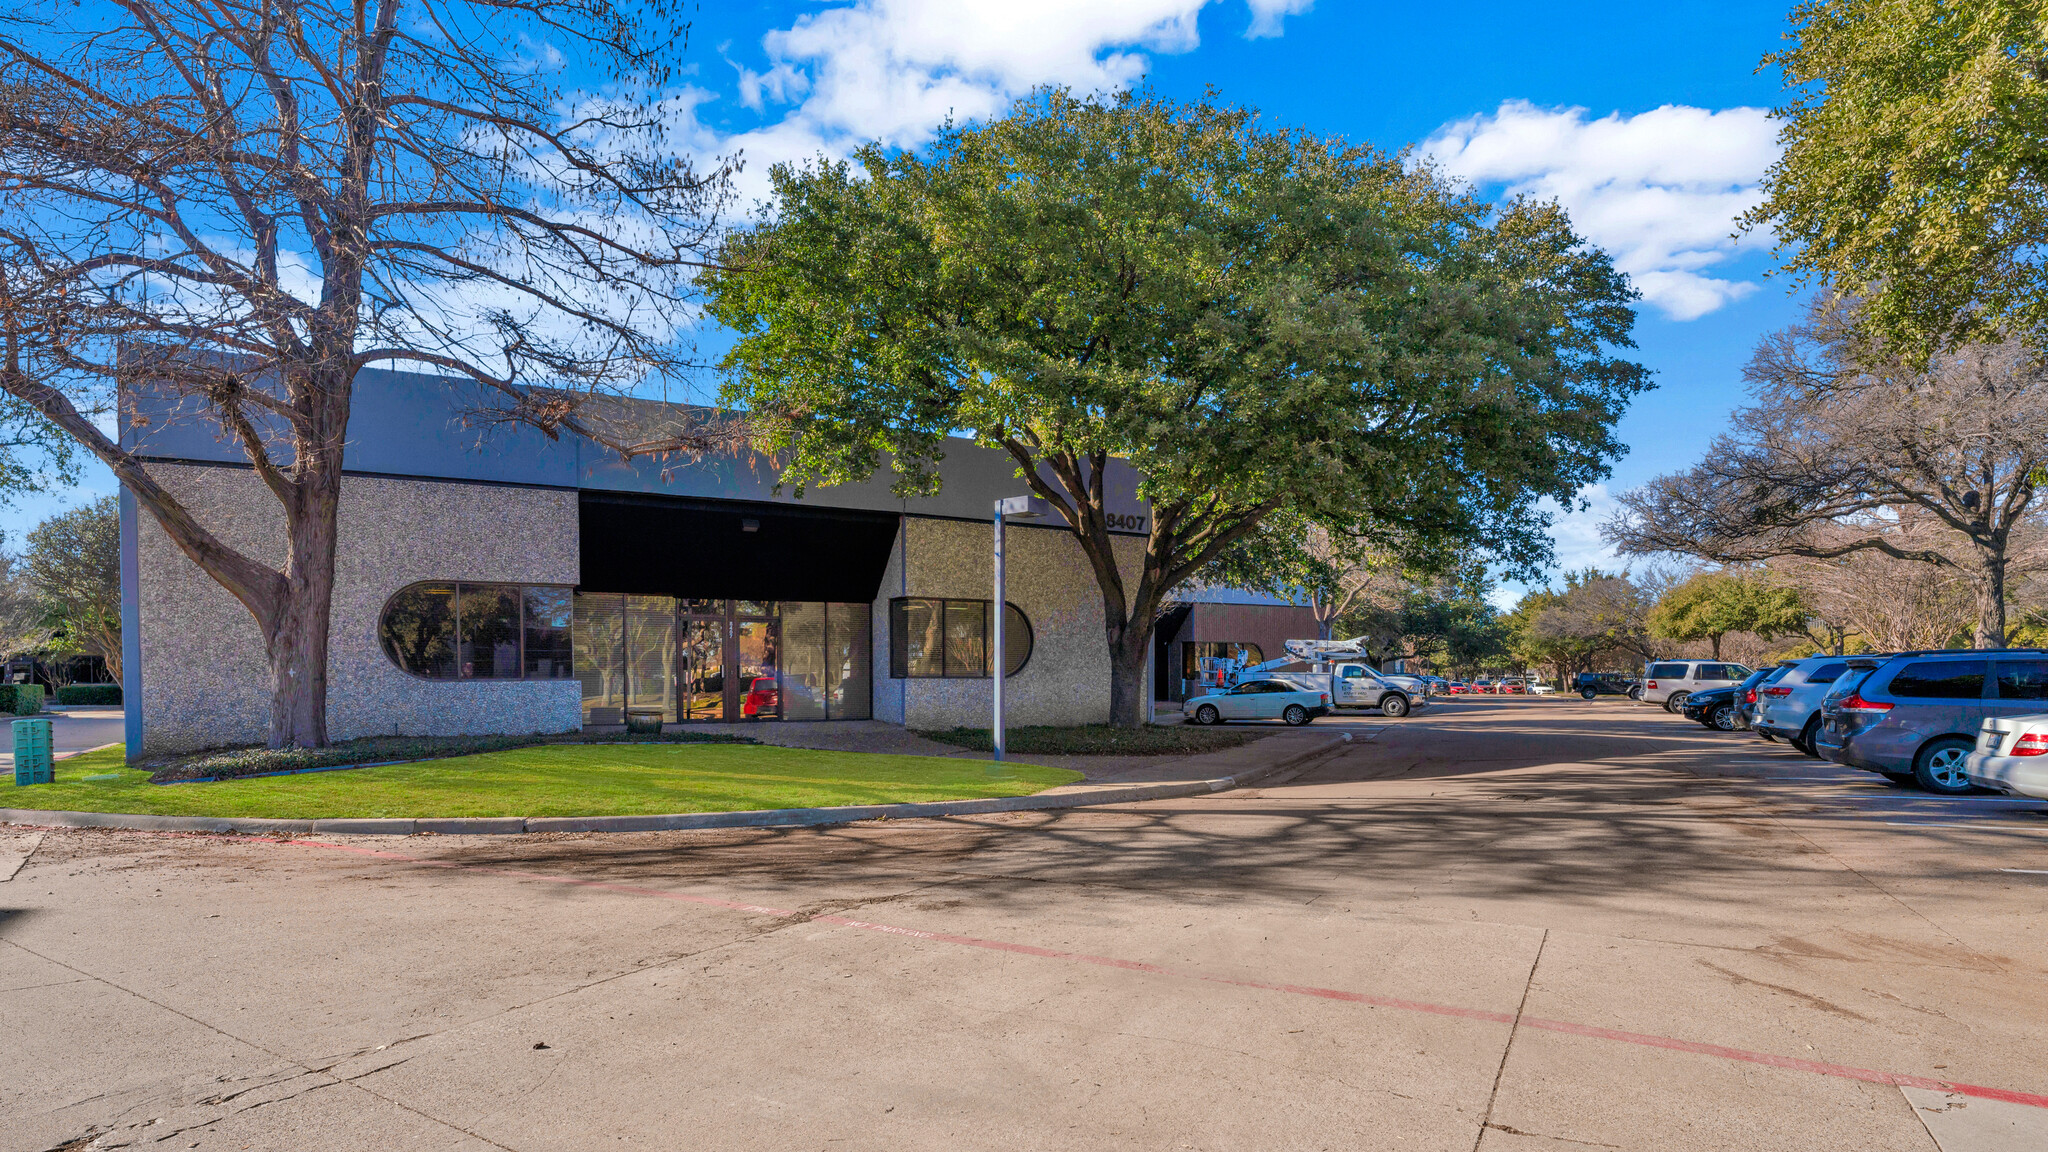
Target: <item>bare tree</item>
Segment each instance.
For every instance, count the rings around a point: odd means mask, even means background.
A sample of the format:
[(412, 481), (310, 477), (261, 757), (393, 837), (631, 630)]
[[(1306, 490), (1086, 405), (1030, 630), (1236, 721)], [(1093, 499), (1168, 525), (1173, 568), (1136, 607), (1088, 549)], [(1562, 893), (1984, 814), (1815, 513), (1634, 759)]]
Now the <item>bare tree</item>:
[[(1837, 302), (1818, 305), (1806, 323), (1766, 337), (1745, 373), (1756, 403), (1733, 413), (1730, 432), (1716, 438), (1703, 463), (1628, 493), (1602, 533), (1629, 554), (1677, 553), (1719, 562), (1750, 562), (1784, 555), (1826, 559), (1870, 551), (1951, 571), (1967, 580), (1973, 596), (1975, 645), (1996, 648), (2006, 644), (2006, 586), (2014, 564), (2033, 565), (2030, 519), (2048, 456), (2048, 375), (2038, 355), (2019, 343), (1949, 349), (1920, 371), (1874, 352), (1855, 337), (1848, 308)], [(1953, 532), (1960, 548), (1907, 545), (1896, 529), (1906, 508)]]
[[(1873, 650), (1898, 650), (1944, 646), (1976, 626), (1975, 594), (1965, 564), (1941, 565), (1897, 558), (1880, 551), (1862, 550), (1831, 558), (1785, 557), (1771, 563), (1773, 569), (1799, 586), (1808, 605), (1832, 636), (1810, 624), (1808, 633), (1818, 642), (1832, 638), (1829, 649), (1840, 654), (1849, 635), (1857, 636)], [(1967, 542), (1951, 531), (1909, 512), (1892, 534), (1892, 542), (1900, 551), (1967, 555)]]
[[(692, 277), (725, 194), (727, 168), (700, 175), (664, 143), (669, 76), (685, 30), (664, 2), (647, 9), (599, 0), (114, 0), (43, 24), (20, 6), (0, 21), (0, 383), (105, 462), (178, 547), (247, 607), (262, 630), (272, 676), (271, 745), (323, 746), (337, 508), (354, 376), (372, 363), (442, 372), (473, 382), (487, 415), (590, 436), (629, 454), (700, 450), (723, 443), (721, 429), (648, 427), (645, 410), (591, 404), (681, 367)], [(121, 392), (167, 398), (211, 416), (284, 512), (286, 561), (277, 567), (230, 546), (94, 419)], [(570, 85), (565, 59), (607, 82), (601, 93)]]

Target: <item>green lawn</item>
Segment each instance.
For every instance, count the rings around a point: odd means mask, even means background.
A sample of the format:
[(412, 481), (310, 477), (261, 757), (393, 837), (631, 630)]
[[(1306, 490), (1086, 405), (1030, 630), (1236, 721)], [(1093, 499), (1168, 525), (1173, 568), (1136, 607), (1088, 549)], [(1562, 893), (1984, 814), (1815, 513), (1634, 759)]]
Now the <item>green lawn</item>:
[(119, 746), (56, 761), (56, 783), (23, 787), (0, 783), (0, 808), (295, 819), (355, 817), (556, 816), (683, 813), (930, 801), (1030, 794), (1081, 778), (1075, 771), (1024, 764), (725, 744), (611, 745), (543, 746), (383, 767), (195, 784), (151, 785), (146, 772), (126, 768)]

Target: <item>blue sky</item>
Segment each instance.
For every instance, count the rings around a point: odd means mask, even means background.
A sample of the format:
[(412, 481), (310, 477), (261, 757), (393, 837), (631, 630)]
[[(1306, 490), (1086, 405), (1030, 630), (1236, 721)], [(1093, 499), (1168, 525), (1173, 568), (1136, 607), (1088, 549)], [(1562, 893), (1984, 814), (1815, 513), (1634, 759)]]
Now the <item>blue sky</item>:
[[(745, 154), (744, 188), (756, 192), (770, 162), (843, 151), (868, 138), (916, 147), (949, 112), (965, 120), (992, 113), (1035, 84), (1058, 81), (1088, 90), (1145, 80), (1168, 97), (1197, 97), (1208, 87), (1279, 122), (1394, 148), (1416, 145), (1493, 196), (1518, 188), (1561, 199), (1585, 234), (1609, 249), (1645, 291), (1637, 339), (1659, 386), (1636, 404), (1619, 429), (1630, 450), (1605, 488), (1587, 493), (1595, 509), (1563, 518), (1556, 532), (1563, 566), (1605, 561), (1594, 530), (1610, 494), (1694, 461), (1742, 395), (1739, 371), (1757, 337), (1796, 315), (1789, 281), (1763, 278), (1772, 265), (1761, 237), (1731, 245), (1733, 221), (1775, 151), (1763, 109), (1780, 99), (1776, 73), (1756, 70), (1785, 30), (1785, 2), (1548, 3), (1342, 3), (1337, 0), (1127, 0), (1115, 4), (1067, 0), (844, 0), (824, 3), (726, 3), (697, 10), (677, 134), (700, 152)], [(78, 490), (0, 511), (9, 547), (41, 517), (113, 487), (110, 475), (94, 466)]]

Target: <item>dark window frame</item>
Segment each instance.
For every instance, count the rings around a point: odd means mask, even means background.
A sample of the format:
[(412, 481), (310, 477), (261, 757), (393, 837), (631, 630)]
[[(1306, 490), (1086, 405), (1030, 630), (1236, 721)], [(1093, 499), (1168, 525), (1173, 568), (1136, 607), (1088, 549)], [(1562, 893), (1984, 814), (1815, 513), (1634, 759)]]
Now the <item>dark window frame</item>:
[[(988, 610), (993, 601), (968, 598), (902, 596), (890, 598), (888, 605), (890, 679), (992, 679), (991, 667), (1002, 654), (993, 654), (984, 661), (985, 670), (979, 674), (947, 673), (946, 635), (945, 620), (950, 606), (956, 604), (976, 604), (980, 606), (983, 622), (982, 640), (985, 650), (994, 648)], [(937, 605), (939, 650), (935, 662), (940, 672), (911, 674), (908, 666), (907, 645), (899, 642), (900, 606), (914, 602)], [(1018, 621), (1022, 624), (1026, 643), (1024, 658), (1015, 670), (1006, 672), (1006, 678), (1014, 678), (1025, 670), (1035, 652), (1035, 629), (1026, 613), (1013, 601), (1006, 601), (1006, 606), (1015, 610)]]
[[(570, 675), (549, 677), (526, 675), (527, 589), (544, 589), (574, 593), (575, 585), (533, 582), (446, 579), (436, 578), (414, 581), (393, 591), (380, 606), (377, 631), (380, 649), (394, 668), (411, 679), (432, 684), (469, 683), (565, 682), (575, 680), (573, 653), (568, 664)], [(451, 639), (455, 656), (456, 675), (449, 677), (423, 676), (401, 665), (393, 656), (385, 637), (385, 621), (395, 601), (415, 588), (426, 585), (445, 585), (454, 587)], [(462, 603), (466, 587), (512, 588), (520, 605), (517, 664), (520, 674), (515, 677), (489, 677), (465, 676), (461, 672)]]

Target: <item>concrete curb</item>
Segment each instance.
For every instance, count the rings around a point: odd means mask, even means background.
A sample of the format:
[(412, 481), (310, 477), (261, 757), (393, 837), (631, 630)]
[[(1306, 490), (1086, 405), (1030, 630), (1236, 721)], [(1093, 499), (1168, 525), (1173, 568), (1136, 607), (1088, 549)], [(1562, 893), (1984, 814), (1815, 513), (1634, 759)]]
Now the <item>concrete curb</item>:
[(13, 809), (0, 809), (0, 823), (52, 828), (102, 828), (153, 831), (273, 834), (411, 835), (417, 833), (456, 834), (512, 834), (550, 832), (624, 832), (838, 824), (877, 819), (905, 819), (1074, 808), (1201, 795), (1244, 787), (1332, 752), (1353, 740), (1349, 733), (1340, 733), (1277, 760), (1230, 776), (1163, 784), (1096, 787), (1026, 796), (937, 802), (661, 815), (520, 818), (516, 817), (283, 820), (141, 815)]

